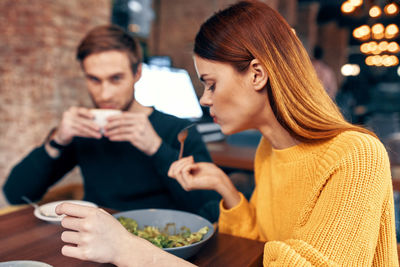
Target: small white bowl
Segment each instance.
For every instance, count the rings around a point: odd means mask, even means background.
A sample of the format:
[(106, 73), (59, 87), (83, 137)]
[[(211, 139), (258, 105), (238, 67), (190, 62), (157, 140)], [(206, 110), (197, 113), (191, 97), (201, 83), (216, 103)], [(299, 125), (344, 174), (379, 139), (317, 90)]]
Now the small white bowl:
[[(72, 203), (77, 204), (93, 207), (97, 207), (98, 206), (94, 203), (86, 201), (78, 200), (64, 200), (62, 201), (57, 201), (44, 204), (40, 206), (40, 211), (41, 209), (42, 213), (37, 209), (34, 210), (34, 216), (38, 218), (39, 219), (53, 223), (60, 223), (64, 215), (58, 216), (55, 211), (56, 206), (64, 202)], [(47, 214), (51, 216), (46, 216), (42, 214)]]

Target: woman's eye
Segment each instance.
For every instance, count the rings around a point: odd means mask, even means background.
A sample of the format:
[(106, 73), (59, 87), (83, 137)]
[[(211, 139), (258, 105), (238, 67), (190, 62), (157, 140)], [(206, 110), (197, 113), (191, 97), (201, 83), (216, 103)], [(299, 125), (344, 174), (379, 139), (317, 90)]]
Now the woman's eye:
[(208, 89), (208, 90), (213, 91), (215, 90), (215, 84), (212, 84)]

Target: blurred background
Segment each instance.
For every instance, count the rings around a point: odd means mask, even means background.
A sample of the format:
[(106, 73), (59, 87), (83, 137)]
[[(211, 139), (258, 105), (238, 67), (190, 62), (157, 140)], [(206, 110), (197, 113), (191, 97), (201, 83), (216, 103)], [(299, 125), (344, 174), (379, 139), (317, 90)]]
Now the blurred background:
[[(71, 106), (91, 106), (79, 64), (75, 61), (75, 50), (82, 37), (94, 26), (109, 23), (116, 23), (140, 39), (145, 54), (145, 63), (187, 70), (193, 85), (195, 96), (200, 97), (203, 89), (197, 78), (192, 61), (193, 39), (201, 23), (214, 12), (236, 2), (231, 0), (34, 0), (0, 0), (0, 186), (4, 182), (11, 168), (34, 147), (40, 145), (51, 128), (56, 126), (64, 110)], [(321, 79), (332, 92), (332, 97), (337, 103), (348, 120), (354, 123), (361, 124), (375, 131), (387, 147), (393, 164), (393, 177), (400, 176), (396, 166), (400, 164), (400, 150), (399, 117), (400, 107), (399, 28), (400, 20), (398, 0), (264, 0), (285, 17), (303, 43), (321, 74)], [(80, 180), (80, 173), (75, 169), (62, 184)], [(0, 193), (0, 208), (6, 204), (4, 197)], [(203, 110), (204, 114), (200, 121), (207, 121), (207, 110)]]

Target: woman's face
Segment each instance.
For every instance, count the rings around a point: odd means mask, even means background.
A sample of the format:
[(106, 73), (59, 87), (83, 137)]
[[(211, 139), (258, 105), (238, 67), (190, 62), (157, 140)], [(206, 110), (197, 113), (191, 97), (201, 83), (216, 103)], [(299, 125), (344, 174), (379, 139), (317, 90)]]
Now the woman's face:
[(263, 88), (256, 87), (254, 81), (255, 77), (253, 71), (249, 70), (243, 73), (239, 73), (229, 64), (208, 60), (195, 55), (194, 60), (197, 73), (205, 88), (203, 95), (200, 100), (201, 105), (210, 107), (210, 114), (213, 118), (215, 122), (219, 124), (223, 133), (227, 134), (231, 134), (248, 129), (259, 129), (264, 121), (262, 118), (265, 114), (265, 108), (269, 105), (268, 98), (264, 84)]

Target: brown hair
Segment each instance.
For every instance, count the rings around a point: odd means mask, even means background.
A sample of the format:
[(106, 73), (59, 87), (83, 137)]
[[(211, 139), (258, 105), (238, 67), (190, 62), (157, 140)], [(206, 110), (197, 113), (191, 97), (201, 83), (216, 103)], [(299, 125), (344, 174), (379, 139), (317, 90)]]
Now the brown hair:
[(271, 106), (278, 121), (294, 138), (303, 142), (312, 142), (318, 140), (324, 140), (334, 137), (345, 130), (353, 130), (370, 134), (376, 136), (373, 133), (361, 127), (353, 125), (345, 121), (338, 108), (325, 91), (317, 76), (306, 51), (292, 29), (282, 17), (274, 10), (262, 2), (254, 1), (241, 1), (213, 15), (202, 25), (195, 39), (194, 53), (200, 57), (210, 60), (227, 63), (233, 66), (239, 73), (247, 70), (251, 61), (257, 57), (268, 73), (267, 89)]
[(138, 66), (142, 61), (142, 51), (140, 45), (137, 40), (122, 29), (118, 26), (114, 25), (105, 25), (96, 27), (89, 32), (83, 39), (78, 47), (77, 52), (76, 58), (82, 63), (84, 59), (88, 56), (92, 54), (114, 50), (116, 50), (127, 53), (129, 59), (132, 71), (135, 74), (137, 71)]

